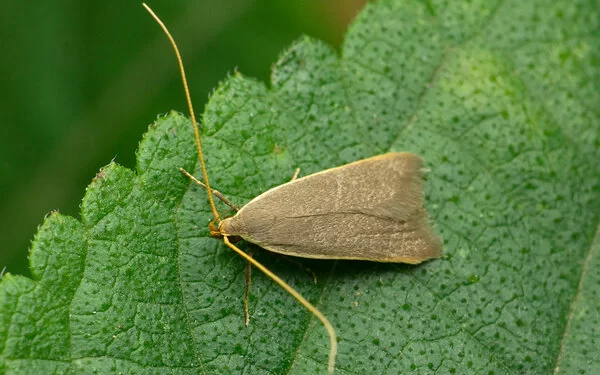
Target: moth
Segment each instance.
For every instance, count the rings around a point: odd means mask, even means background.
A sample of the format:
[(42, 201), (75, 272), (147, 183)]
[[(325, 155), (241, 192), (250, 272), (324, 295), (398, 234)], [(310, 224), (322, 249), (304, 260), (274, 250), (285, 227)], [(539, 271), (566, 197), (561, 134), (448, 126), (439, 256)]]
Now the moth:
[[(181, 168), (183, 173), (206, 189), (214, 220), (208, 225), (212, 236), (222, 238), (226, 245), (273, 280), (296, 299), (310, 312), (321, 321), (328, 333), (330, 341), (328, 372), (334, 373), (337, 350), (336, 333), (331, 323), (320, 311), (287, 283), (232, 243), (232, 239), (242, 238), (273, 252), (299, 257), (322, 259), (347, 259), (383, 262), (398, 262), (414, 264), (440, 256), (441, 242), (429, 224), (423, 200), (423, 184), (424, 162), (420, 156), (412, 153), (387, 153), (309, 175), (275, 187), (256, 197), (239, 210), (220, 193), (211, 188), (203, 156), (201, 142), (180, 53), (173, 38), (164, 24), (144, 2), (144, 7), (159, 24), (171, 42), (177, 58), (192, 123), (203, 178), (202, 182)], [(213, 196), (217, 197), (237, 211), (233, 217), (222, 219), (216, 208)]]
[(329, 169), (277, 186), (256, 197), (240, 209), (235, 216), (221, 220), (218, 229), (220, 236), (237, 236), (270, 251), (298, 257), (322, 259), (344, 259), (417, 264), (425, 260), (440, 257), (441, 242), (430, 227), (423, 200), (423, 174), (425, 170), (423, 158), (415, 154), (398, 152), (383, 154), (338, 167)]

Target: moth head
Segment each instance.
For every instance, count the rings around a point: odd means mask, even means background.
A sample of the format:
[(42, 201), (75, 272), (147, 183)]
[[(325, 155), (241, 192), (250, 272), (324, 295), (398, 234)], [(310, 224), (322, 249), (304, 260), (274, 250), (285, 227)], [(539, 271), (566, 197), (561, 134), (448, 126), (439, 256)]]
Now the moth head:
[(211, 237), (220, 239), (227, 235), (231, 243), (236, 243), (242, 240), (242, 238), (238, 236), (232, 235), (229, 233), (228, 228), (230, 228), (231, 216), (219, 222), (217, 226), (216, 219), (209, 223), (209, 230)]
[(215, 224), (216, 220), (217, 219), (215, 219), (211, 221), (208, 226), (209, 228), (210, 236), (216, 238), (222, 238), (223, 236), (220, 231), (219, 228), (221, 223), (220, 222), (218, 226)]

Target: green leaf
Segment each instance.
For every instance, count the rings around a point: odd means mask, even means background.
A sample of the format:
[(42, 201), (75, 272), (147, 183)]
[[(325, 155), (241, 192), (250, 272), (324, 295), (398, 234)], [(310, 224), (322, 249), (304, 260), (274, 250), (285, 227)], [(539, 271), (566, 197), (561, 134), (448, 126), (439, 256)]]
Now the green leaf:
[[(338, 374), (456, 373), (461, 374), (598, 373), (598, 282), (600, 203), (600, 88), (599, 15), (594, 1), (518, 2), (410, 2), (389, 0), (367, 6), (348, 31), (341, 58), (321, 42), (304, 37), (283, 54), (273, 71), (271, 88), (235, 73), (212, 96), (203, 116), (203, 140), (212, 185), (239, 206), (269, 188), (289, 180), (297, 166), (304, 175), (383, 152), (405, 150), (422, 154), (431, 170), (426, 189), (428, 210), (445, 243), (444, 258), (418, 266), (356, 262), (300, 260), (318, 275), (318, 285), (298, 267), (246, 244), (243, 248), (258, 251), (256, 257), (316, 304), (335, 325), (339, 338)], [(250, 300), (251, 324), (247, 329), (243, 322), (244, 262), (207, 233), (211, 216), (205, 192), (180, 175), (179, 166), (199, 174), (190, 122), (174, 112), (157, 120), (140, 144), (136, 172), (111, 164), (102, 170), (89, 187), (82, 205), (81, 222), (54, 212), (47, 217), (34, 240), (30, 257), (33, 280), (6, 274), (0, 285), (0, 372), (13, 373), (45, 373), (312, 374), (325, 371), (329, 342), (320, 323), (263, 275), (254, 272)]]

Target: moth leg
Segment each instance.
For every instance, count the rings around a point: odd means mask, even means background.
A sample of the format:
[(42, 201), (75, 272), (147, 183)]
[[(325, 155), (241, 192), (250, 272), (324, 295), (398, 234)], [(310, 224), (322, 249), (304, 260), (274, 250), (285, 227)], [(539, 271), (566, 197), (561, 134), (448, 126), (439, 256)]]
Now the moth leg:
[(296, 168), (296, 169), (292, 178), (290, 181), (290, 182), (296, 180), (299, 174), (300, 170), (300, 168)]
[[(212, 194), (216, 196), (218, 198), (224, 203), (233, 209), (235, 212), (239, 211), (239, 208), (229, 201), (223, 194), (218, 191), (214, 189), (211, 189)], [(197, 184), (205, 188), (206, 190), (206, 185), (202, 182), (197, 179), (192, 175), (188, 172), (182, 168), (179, 168), (180, 172), (186, 176), (191, 180)]]
[(327, 331), (330, 339), (330, 350), (328, 364), (328, 372), (333, 373), (335, 369), (335, 360), (337, 353), (337, 336), (335, 330), (330, 322), (319, 310), (288, 284), (257, 261), (231, 243), (227, 235), (223, 235), (223, 240), (226, 245), (261, 271), (270, 278), (291, 295), (311, 313), (320, 320)]
[(317, 283), (317, 277), (315, 273), (309, 268), (305, 266), (301, 263), (292, 259), (292, 258), (286, 256), (282, 254), (274, 253), (276, 255), (280, 256), (280, 258), (295, 265), (305, 272), (312, 276), (314, 284), (316, 285)]
[[(251, 278), (251, 263), (247, 261), (246, 263), (245, 272), (245, 282), (246, 280), (245, 287), (244, 307), (245, 317), (245, 325), (248, 326), (249, 324), (250, 319), (249, 308), (249, 298)], [(249, 249), (248, 255), (253, 258), (253, 251)]]

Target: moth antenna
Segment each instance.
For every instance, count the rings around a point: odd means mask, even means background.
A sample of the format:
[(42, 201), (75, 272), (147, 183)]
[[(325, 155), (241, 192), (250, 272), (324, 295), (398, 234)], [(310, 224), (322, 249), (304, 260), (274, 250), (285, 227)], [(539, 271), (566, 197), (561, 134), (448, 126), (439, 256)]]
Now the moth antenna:
[(328, 369), (329, 373), (333, 373), (335, 368), (335, 360), (337, 352), (337, 340), (335, 330), (327, 318), (319, 310), (288, 284), (257, 261), (231, 243), (226, 234), (223, 237), (225, 244), (261, 271), (274, 281), (297, 300), (300, 303), (311, 313), (320, 320), (329, 334), (330, 342), (330, 350), (328, 362)]
[[(328, 364), (328, 372), (333, 373), (335, 366), (335, 359), (337, 352), (337, 340), (335, 330), (328, 320), (319, 310), (288, 284), (257, 261), (231, 243), (227, 236), (223, 236), (225, 244), (237, 253), (242, 257), (260, 270), (295, 298), (299, 302), (311, 313), (320, 320), (328, 332), (330, 339), (330, 350)], [(145, 8), (161, 27), (171, 42), (177, 58), (186, 97), (194, 129), (194, 134), (205, 185), (207, 192), (211, 209), (216, 221), (220, 221), (220, 216), (216, 208), (210, 186), (207, 172), (201, 146), (201, 142), (186, 78), (184, 67), (181, 56), (175, 41), (165, 25), (146, 3), (141, 3)]]
[(165, 33), (174, 49), (178, 63), (186, 97), (191, 119), (193, 124), (195, 140), (198, 154), (209, 200), (209, 201), (213, 215), (218, 222), (220, 221), (220, 217), (215, 205), (211, 188), (210, 187), (209, 181), (202, 150), (199, 132), (189, 91), (184, 68), (181, 56), (175, 41), (165, 25), (147, 4), (143, 3), (142, 4), (145, 8), (161, 27)]

